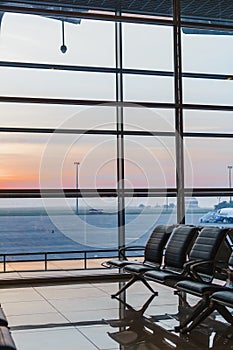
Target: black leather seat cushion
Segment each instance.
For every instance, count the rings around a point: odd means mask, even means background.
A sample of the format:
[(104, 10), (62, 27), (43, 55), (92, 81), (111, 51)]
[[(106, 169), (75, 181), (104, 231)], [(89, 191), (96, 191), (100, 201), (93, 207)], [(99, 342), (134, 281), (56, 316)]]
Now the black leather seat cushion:
[(217, 291), (226, 289), (226, 287), (209, 283), (193, 281), (191, 280), (184, 280), (182, 281), (181, 281), (176, 284), (176, 288), (183, 291), (194, 295), (201, 296), (204, 294), (211, 294)]
[(112, 260), (108, 261), (108, 264), (113, 266), (117, 268), (122, 268), (127, 265), (134, 264), (141, 264), (141, 262), (134, 261), (132, 260), (133, 261), (129, 260)]
[(157, 267), (159, 270), (159, 265), (157, 266), (144, 263), (145, 264), (134, 264), (126, 265), (124, 269), (126, 271), (130, 273), (139, 274), (143, 273), (151, 269), (155, 270)]
[(233, 309), (233, 288), (232, 290), (228, 290), (216, 292), (213, 294), (211, 299), (214, 301), (218, 302), (226, 306), (232, 307)]
[(167, 281), (168, 280), (173, 280), (178, 281), (183, 278), (185, 278), (179, 273), (178, 273), (167, 271), (149, 271), (145, 273), (145, 277), (154, 281), (163, 283)]

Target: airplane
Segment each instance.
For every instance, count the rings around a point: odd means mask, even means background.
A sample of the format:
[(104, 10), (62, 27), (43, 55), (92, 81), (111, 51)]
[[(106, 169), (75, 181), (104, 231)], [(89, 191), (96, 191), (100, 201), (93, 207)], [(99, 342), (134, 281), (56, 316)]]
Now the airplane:
[(227, 208), (223, 208), (216, 211), (212, 211), (207, 213), (200, 218), (199, 221), (201, 223), (233, 223), (233, 208), (229, 208), (231, 207)]
[(229, 223), (233, 223), (233, 208), (222, 208), (217, 211), (217, 215), (216, 219), (222, 222)]

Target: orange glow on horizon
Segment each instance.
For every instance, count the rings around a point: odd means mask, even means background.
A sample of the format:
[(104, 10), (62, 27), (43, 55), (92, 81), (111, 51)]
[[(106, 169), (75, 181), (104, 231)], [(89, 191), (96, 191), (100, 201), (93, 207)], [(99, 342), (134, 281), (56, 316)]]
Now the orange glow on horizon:
[(13, 175), (1, 176), (0, 179), (0, 189), (10, 189), (15, 188), (13, 189), (20, 188), (18, 189), (25, 188), (39, 188), (39, 184), (38, 177), (30, 175), (26, 176), (28, 175), (21, 174), (21, 176), (17, 175)]

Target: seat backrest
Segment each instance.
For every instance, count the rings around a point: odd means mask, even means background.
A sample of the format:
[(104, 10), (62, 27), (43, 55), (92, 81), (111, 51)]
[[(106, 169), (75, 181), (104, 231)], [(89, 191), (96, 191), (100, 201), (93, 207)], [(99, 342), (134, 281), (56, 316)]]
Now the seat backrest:
[[(190, 252), (189, 257), (189, 261), (204, 260), (212, 260), (217, 263), (219, 261), (223, 259), (227, 262), (229, 258), (229, 254), (230, 250), (227, 250), (225, 238), (228, 231), (228, 228), (210, 227), (204, 227), (200, 232)], [(209, 275), (212, 275), (215, 268), (214, 264), (213, 263), (209, 264), (200, 265), (196, 270), (198, 272)], [(225, 257), (222, 256), (223, 248), (225, 251)]]
[(163, 252), (166, 244), (175, 226), (165, 225), (157, 225), (153, 230), (147, 242), (145, 247), (145, 251), (144, 262), (146, 262), (161, 265), (163, 256)]
[(164, 262), (164, 268), (171, 270), (181, 270), (184, 264), (187, 260), (187, 255), (189, 252), (191, 247), (197, 236), (198, 232), (198, 227), (196, 227), (185, 225), (181, 225), (174, 229), (172, 234), (168, 242), (165, 253)]

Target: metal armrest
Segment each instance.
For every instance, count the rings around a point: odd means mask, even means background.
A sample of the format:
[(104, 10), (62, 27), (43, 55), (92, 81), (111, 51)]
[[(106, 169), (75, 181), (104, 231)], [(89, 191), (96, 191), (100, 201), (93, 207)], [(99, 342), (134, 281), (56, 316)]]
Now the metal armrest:
[[(144, 250), (145, 248), (145, 246), (127, 246), (129, 247), (124, 247), (119, 250), (119, 254), (121, 258), (122, 256), (122, 260), (128, 260), (127, 256), (125, 254), (126, 251), (131, 251)], [(105, 261), (101, 263), (101, 267), (102, 266), (106, 268), (112, 268), (111, 263), (110, 265), (108, 261)]]
[(184, 264), (184, 268), (182, 274), (185, 277), (190, 277), (197, 281), (201, 282), (205, 281), (201, 278), (201, 276), (198, 271), (194, 271), (201, 265), (209, 264), (211, 263), (215, 263), (215, 261), (213, 260), (205, 260), (202, 259), (198, 260), (187, 262)]
[(123, 257), (126, 261), (127, 259), (127, 258), (125, 254), (128, 251), (132, 251), (136, 250), (134, 251), (141, 250), (145, 250), (145, 246), (130, 246), (126, 247), (123, 247), (119, 249), (119, 255)]
[(181, 273), (185, 276), (188, 276), (191, 272), (192, 265), (193, 267), (194, 265), (199, 263), (203, 261), (203, 260), (200, 259), (200, 260), (191, 261), (187, 262), (184, 264), (183, 273)]
[[(214, 270), (216, 265), (217, 261), (212, 259), (213, 260), (201, 260), (196, 262), (190, 266), (190, 273), (191, 277), (192, 277), (196, 280), (202, 282), (208, 282), (202, 278), (200, 273), (194, 270), (196, 269), (202, 265), (210, 264), (214, 264)], [(210, 280), (209, 282), (211, 282)]]

